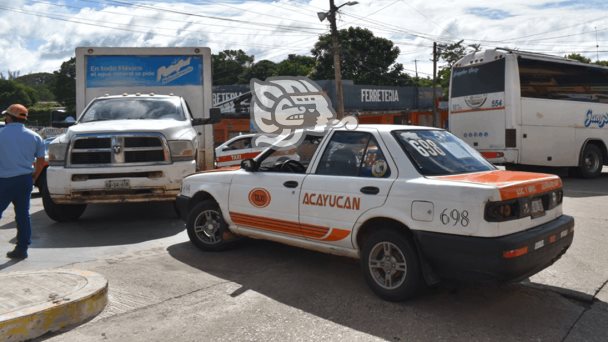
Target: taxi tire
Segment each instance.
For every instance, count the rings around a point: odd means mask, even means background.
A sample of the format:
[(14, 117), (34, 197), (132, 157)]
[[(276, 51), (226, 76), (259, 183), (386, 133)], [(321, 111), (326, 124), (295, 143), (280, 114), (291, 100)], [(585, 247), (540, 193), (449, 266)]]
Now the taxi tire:
[[(220, 251), (225, 250), (233, 245), (234, 240), (227, 241), (223, 238), (224, 234), (222, 232), (228, 231), (228, 226), (223, 217), (221, 210), (216, 202), (212, 200), (205, 200), (193, 206), (188, 215), (186, 226), (188, 235), (191, 242), (200, 249), (206, 251)], [(215, 213), (218, 219), (217, 223), (220, 232), (218, 242), (214, 243), (209, 243), (200, 239), (195, 230), (196, 220), (205, 212)]]
[[(415, 295), (421, 287), (422, 281), (422, 277), (419, 260), (414, 244), (411, 241), (405, 234), (394, 229), (383, 229), (372, 233), (363, 243), (360, 260), (363, 273), (366, 281), (372, 290), (377, 295), (385, 300), (397, 302), (405, 300)], [(393, 289), (388, 289), (383, 287), (376, 282), (369, 266), (369, 260), (375, 247), (384, 243), (389, 243), (393, 248), (397, 248), (404, 257), (406, 266), (405, 279), (402, 284)]]
[(48, 190), (46, 172), (44, 171), (37, 180), (37, 182), (42, 199), (43, 207), (48, 217), (57, 222), (66, 222), (78, 220), (85, 210), (88, 204), (58, 204), (53, 201)]

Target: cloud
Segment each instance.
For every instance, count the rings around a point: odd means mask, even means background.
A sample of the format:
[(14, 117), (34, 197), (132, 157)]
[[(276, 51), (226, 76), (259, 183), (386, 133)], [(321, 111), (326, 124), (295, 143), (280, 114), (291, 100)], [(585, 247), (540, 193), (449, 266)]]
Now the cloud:
[[(255, 60), (268, 59), (277, 62), (286, 58), (288, 54), (309, 54), (319, 35), (329, 32), (328, 21), (318, 21), (317, 12), (328, 11), (327, 0), (221, 1), (172, 1), (124, 2), (60, 0), (17, 0), (0, 3), (0, 71), (19, 71), (23, 73), (58, 70), (62, 62), (73, 56), (77, 46), (139, 46), (143, 47), (208, 46), (214, 53), (226, 49), (240, 49), (255, 56)], [(516, 0), (501, 3), (500, 8), (480, 6), (477, 0), (444, 1), (440, 0), (411, 0), (405, 1), (383, 0), (360, 0), (357, 5), (342, 7), (337, 27), (360, 26), (372, 30), (376, 36), (392, 40), (402, 50), (398, 60), (410, 74), (416, 69), (423, 77), (432, 74), (432, 46), (434, 41), (442, 43), (464, 40), (465, 44), (481, 44), (482, 48), (509, 47), (525, 50), (560, 55), (576, 52), (595, 59), (596, 29), (601, 59), (608, 59), (608, 41), (608, 2), (596, 0), (580, 1)]]
[(503, 19), (514, 16), (509, 13), (505, 11), (497, 9), (488, 8), (482, 7), (475, 7), (467, 9), (467, 13), (468, 13), (484, 18), (495, 20)]

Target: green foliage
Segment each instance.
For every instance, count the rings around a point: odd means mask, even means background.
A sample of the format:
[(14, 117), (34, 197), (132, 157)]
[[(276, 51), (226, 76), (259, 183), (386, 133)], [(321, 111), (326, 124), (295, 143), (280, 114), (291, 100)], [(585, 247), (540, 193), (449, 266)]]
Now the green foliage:
[(53, 87), (55, 76), (51, 73), (40, 72), (42, 73), (34, 73), (18, 77), (14, 80), (32, 88), (36, 91), (38, 100), (41, 101), (54, 101), (55, 97), (52, 91), (52, 85)]
[(468, 53), (480, 51), (480, 45), (478, 44), (463, 46), (463, 40), (458, 41), (458, 42), (450, 44), (438, 44), (437, 51), (438, 59), (446, 64), (438, 68), (437, 77), (437, 83), (443, 90), (444, 95), (447, 97), (451, 75), (451, 69), (454, 64)]
[(18, 103), (22, 104), (27, 107), (31, 106), (33, 104), (38, 100), (35, 90), (31, 88), (12, 80), (6, 80), (0, 79), (0, 108), (3, 110), (9, 106), (14, 103)]
[(240, 79), (241, 83), (247, 84), (252, 78), (256, 78), (262, 80), (264, 80), (269, 77), (276, 76), (276, 72), (277, 64), (271, 61), (267, 60), (262, 60), (252, 65), (249, 69), (245, 70)]
[[(393, 45), (391, 41), (383, 38), (375, 37), (371, 31), (366, 29), (349, 27), (338, 31), (338, 38), (340, 45), (341, 73), (343, 79), (349, 79), (360, 84), (405, 86), (413, 83), (411, 77), (403, 72), (403, 66), (395, 62), (400, 52), (399, 48)], [(313, 79), (334, 79), (334, 67), (332, 39), (330, 33), (321, 36), (311, 51), (316, 61), (316, 67), (312, 75)]]
[(305, 56), (292, 54), (289, 54), (287, 59), (282, 61), (276, 65), (276, 75), (281, 76), (310, 76), (315, 66), (316, 61), (314, 57)]
[(591, 59), (581, 55), (581, 54), (576, 53), (572, 53), (563, 57), (575, 60), (585, 63), (591, 63)]
[(75, 57), (71, 57), (68, 61), (63, 62), (59, 70), (54, 72), (54, 81), (51, 88), (56, 100), (64, 106), (68, 112), (75, 112), (76, 94), (76, 78)]
[(214, 85), (230, 85), (237, 84), (242, 80), (247, 68), (253, 63), (254, 57), (246, 54), (243, 50), (224, 50), (216, 55), (212, 54), (213, 82)]

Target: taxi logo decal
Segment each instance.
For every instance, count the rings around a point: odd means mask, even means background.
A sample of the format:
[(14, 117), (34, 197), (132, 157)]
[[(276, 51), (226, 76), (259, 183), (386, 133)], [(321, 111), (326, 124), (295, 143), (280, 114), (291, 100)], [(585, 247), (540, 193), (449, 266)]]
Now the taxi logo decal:
[(253, 188), (249, 193), (248, 197), (249, 201), (254, 207), (259, 208), (263, 208), (267, 207), (270, 203), (271, 201), (271, 197), (270, 193), (266, 190), (262, 188)]
[(302, 204), (307, 205), (329, 207), (333, 207), (341, 209), (358, 210), (360, 209), (360, 203), (361, 199), (360, 197), (336, 195), (327, 194), (305, 193)]
[(350, 231), (345, 229), (331, 228), (307, 224), (258, 216), (234, 212), (230, 212), (230, 216), (234, 223), (238, 225), (262, 230), (269, 231), (295, 236), (308, 238), (321, 241), (339, 241), (345, 239), (350, 235)]

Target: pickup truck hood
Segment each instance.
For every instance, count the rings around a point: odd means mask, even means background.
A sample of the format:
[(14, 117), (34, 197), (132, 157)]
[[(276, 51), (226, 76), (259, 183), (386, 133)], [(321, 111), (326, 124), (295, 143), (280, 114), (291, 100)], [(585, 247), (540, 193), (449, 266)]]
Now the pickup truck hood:
[(550, 174), (536, 173), (514, 171), (492, 170), (494, 171), (480, 172), (465, 174), (427, 177), (431, 179), (475, 184), (495, 186), (500, 191), (501, 200), (507, 200), (521, 197), (525, 197), (561, 188), (563, 183), (558, 176)]
[(192, 137), (184, 135), (192, 135), (194, 131), (188, 121), (166, 120), (109, 120), (105, 121), (100, 121), (81, 123), (70, 127), (67, 132), (68, 135), (99, 133), (111, 133), (134, 132), (160, 132), (168, 139), (191, 139)]

